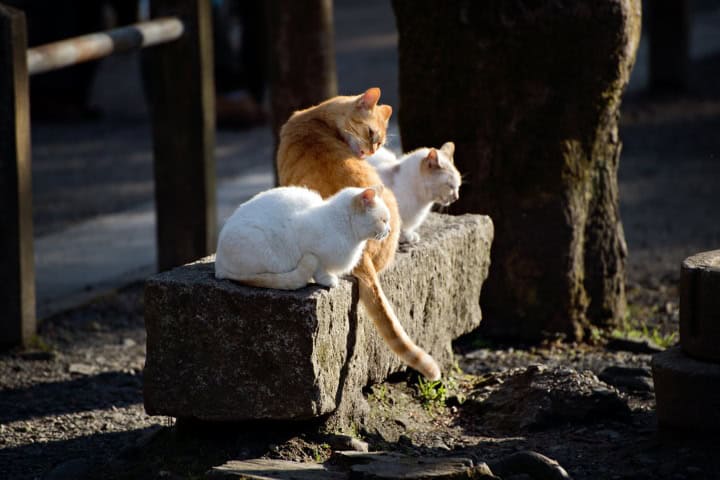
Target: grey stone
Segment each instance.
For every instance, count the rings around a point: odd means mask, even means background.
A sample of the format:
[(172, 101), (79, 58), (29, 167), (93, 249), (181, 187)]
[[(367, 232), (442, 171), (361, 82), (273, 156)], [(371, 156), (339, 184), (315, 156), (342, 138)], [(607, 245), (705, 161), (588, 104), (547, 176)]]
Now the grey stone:
[(609, 418), (627, 417), (630, 412), (626, 399), (614, 388), (601, 381), (590, 371), (578, 372), (570, 368), (548, 368), (544, 366), (532, 366), (524, 369), (514, 369), (499, 375), (503, 381), (497, 385), (478, 391), (463, 404), (463, 408), (477, 411), (480, 415), (479, 421), (483, 426), (502, 431), (538, 430), (569, 422), (591, 422)]
[(391, 452), (358, 453), (354, 452), (339, 452), (333, 456), (333, 460), (349, 469), (351, 478), (384, 479), (388, 480), (403, 479), (449, 479), (458, 480), (467, 479), (488, 480), (497, 479), (486, 463), (474, 464), (471, 459), (458, 457), (413, 457)]
[(204, 478), (211, 479), (303, 480), (316, 480), (372, 479), (381, 480), (411, 479), (456, 480), (499, 480), (485, 463), (474, 464), (471, 459), (451, 457), (413, 457), (396, 453), (386, 452), (363, 453), (352, 451), (341, 451), (334, 454), (331, 462), (327, 464), (303, 463), (282, 460), (264, 459), (257, 459), (242, 461), (230, 461), (207, 472)]
[(345, 450), (349, 450), (361, 452), (369, 452), (369, 446), (367, 442), (348, 435), (332, 434), (327, 434), (322, 436), (321, 441), (328, 444), (333, 451)]
[(243, 461), (230, 461), (218, 467), (214, 467), (204, 475), (208, 479), (279, 480), (343, 480), (348, 478), (346, 473), (328, 471), (322, 464), (293, 462), (283, 460), (261, 459), (254, 459)]
[(537, 452), (531, 451), (524, 451), (512, 454), (490, 464), (492, 471), (503, 478), (522, 478), (522, 476), (527, 476), (533, 480), (569, 480), (571, 478), (565, 469), (556, 461)]
[(699, 359), (720, 362), (720, 295), (720, 249), (696, 254), (686, 259), (682, 264), (681, 270), (680, 301), (680, 344), (686, 353)]
[(696, 360), (684, 354), (679, 346), (653, 356), (652, 363), (659, 426), (688, 430), (720, 431), (720, 364)]
[(86, 375), (90, 375), (95, 372), (95, 368), (91, 365), (79, 363), (73, 363), (68, 366), (68, 372), (77, 374)]
[[(329, 422), (342, 426), (368, 411), (361, 389), (365, 384), (382, 382), (389, 374), (405, 368), (382, 340), (358, 301), (357, 287), (351, 277), (342, 280), (337, 288), (327, 289), (312, 285), (292, 292), (248, 287), (214, 278), (212, 256), (195, 263), (153, 276), (145, 286), (145, 318), (147, 333), (147, 356), (144, 377), (145, 408), (149, 414), (231, 421), (258, 419), (302, 420), (333, 414)], [(422, 240), (406, 252), (399, 252), (394, 264), (381, 274), (382, 287), (409, 335), (447, 368), (452, 360), (451, 340), (478, 327), (481, 319), (479, 300), (481, 286), (488, 273), (493, 226), (489, 217), (477, 215), (452, 216), (432, 214), (420, 231)]]

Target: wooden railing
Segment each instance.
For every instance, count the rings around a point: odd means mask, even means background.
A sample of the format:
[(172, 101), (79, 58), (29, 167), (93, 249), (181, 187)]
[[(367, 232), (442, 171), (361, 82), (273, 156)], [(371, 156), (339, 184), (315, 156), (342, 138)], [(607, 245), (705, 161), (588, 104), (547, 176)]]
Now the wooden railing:
[(207, 255), (214, 249), (217, 231), (214, 149), (215, 144), (211, 9), (210, 0), (153, 0), (150, 11), (155, 20), (117, 29), (78, 37), (28, 49), (25, 17), (21, 11), (0, 4), (0, 283), (0, 348), (28, 344), (36, 333), (36, 317), (32, 214), (30, 126), (28, 75), (54, 70), (125, 51), (158, 45), (142, 53), (150, 101), (154, 147), (155, 195), (157, 223), (158, 268), (164, 270)]

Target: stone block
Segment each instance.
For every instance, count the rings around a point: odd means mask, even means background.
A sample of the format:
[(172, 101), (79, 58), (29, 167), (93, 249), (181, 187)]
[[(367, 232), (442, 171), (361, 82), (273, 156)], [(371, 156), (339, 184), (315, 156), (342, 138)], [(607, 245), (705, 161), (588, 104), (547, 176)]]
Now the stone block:
[[(147, 354), (144, 378), (145, 409), (150, 414), (218, 421), (267, 420), (305, 420), (332, 414), (331, 420), (339, 427), (368, 409), (360, 390), (369, 383), (383, 381), (389, 374), (405, 368), (383, 342), (358, 300), (357, 286), (351, 276), (342, 280), (337, 288), (327, 289), (312, 285), (296, 291), (281, 291), (243, 286), (227, 280), (219, 281), (213, 276), (213, 257), (150, 277), (145, 289), (145, 318), (147, 333)], [(452, 359), (451, 340), (478, 327), (481, 317), (479, 302), (481, 287), (488, 273), (493, 224), (489, 217), (478, 215), (453, 216), (432, 214), (420, 232), (422, 239), (417, 245), (398, 253), (395, 263), (380, 275), (383, 288), (409, 335), (447, 369)]]
[(680, 303), (680, 343), (682, 348), (687, 354), (700, 359), (720, 362), (720, 249), (696, 254), (688, 258), (682, 263), (681, 272)]
[(660, 426), (692, 431), (720, 431), (720, 364), (696, 360), (683, 354), (681, 347), (674, 347), (663, 352), (653, 355), (652, 366), (655, 389), (658, 419)]

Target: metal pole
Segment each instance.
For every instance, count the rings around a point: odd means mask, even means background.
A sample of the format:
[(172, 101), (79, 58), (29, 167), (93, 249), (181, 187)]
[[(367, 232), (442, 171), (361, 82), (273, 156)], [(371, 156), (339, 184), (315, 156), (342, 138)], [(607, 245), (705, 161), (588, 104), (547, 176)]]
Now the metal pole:
[(0, 348), (29, 344), (36, 332), (35, 294), (32, 219), (31, 168), (28, 86), (28, 73), (26, 61), (27, 39), (25, 17), (21, 11), (0, 4)]
[(113, 54), (169, 42), (178, 39), (184, 32), (183, 23), (177, 18), (161, 18), (146, 22), (139, 23), (105, 32), (94, 33), (55, 42), (33, 48), (27, 51), (27, 62), (30, 75), (59, 69), (69, 66), (105, 57)]

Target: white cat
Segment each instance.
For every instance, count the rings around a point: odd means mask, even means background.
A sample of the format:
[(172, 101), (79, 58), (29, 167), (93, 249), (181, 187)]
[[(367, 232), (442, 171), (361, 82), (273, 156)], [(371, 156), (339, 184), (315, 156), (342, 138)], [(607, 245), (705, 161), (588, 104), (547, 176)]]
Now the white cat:
[(446, 206), (459, 199), (459, 188), (461, 184), (461, 177), (453, 162), (455, 146), (453, 142), (446, 142), (440, 149), (430, 148), (421, 148), (405, 154), (399, 160), (392, 151), (382, 147), (366, 160), (374, 166), (381, 177), (384, 185), (391, 189), (397, 200), (402, 223), (400, 241), (404, 243), (414, 243), (419, 241), (419, 235), (415, 230), (424, 222), (434, 202)]
[(275, 188), (261, 193), (239, 206), (229, 218), (220, 232), (215, 263), (215, 276), (219, 279), (231, 279), (248, 285), (289, 290), (301, 288), (313, 278), (321, 285), (332, 287), (338, 285), (338, 275), (349, 273), (359, 261), (366, 242), (369, 238), (384, 239), (389, 233), (389, 211), (381, 197), (383, 186), (369, 188), (346, 188), (324, 201), (317, 192), (301, 187), (289, 187)]

